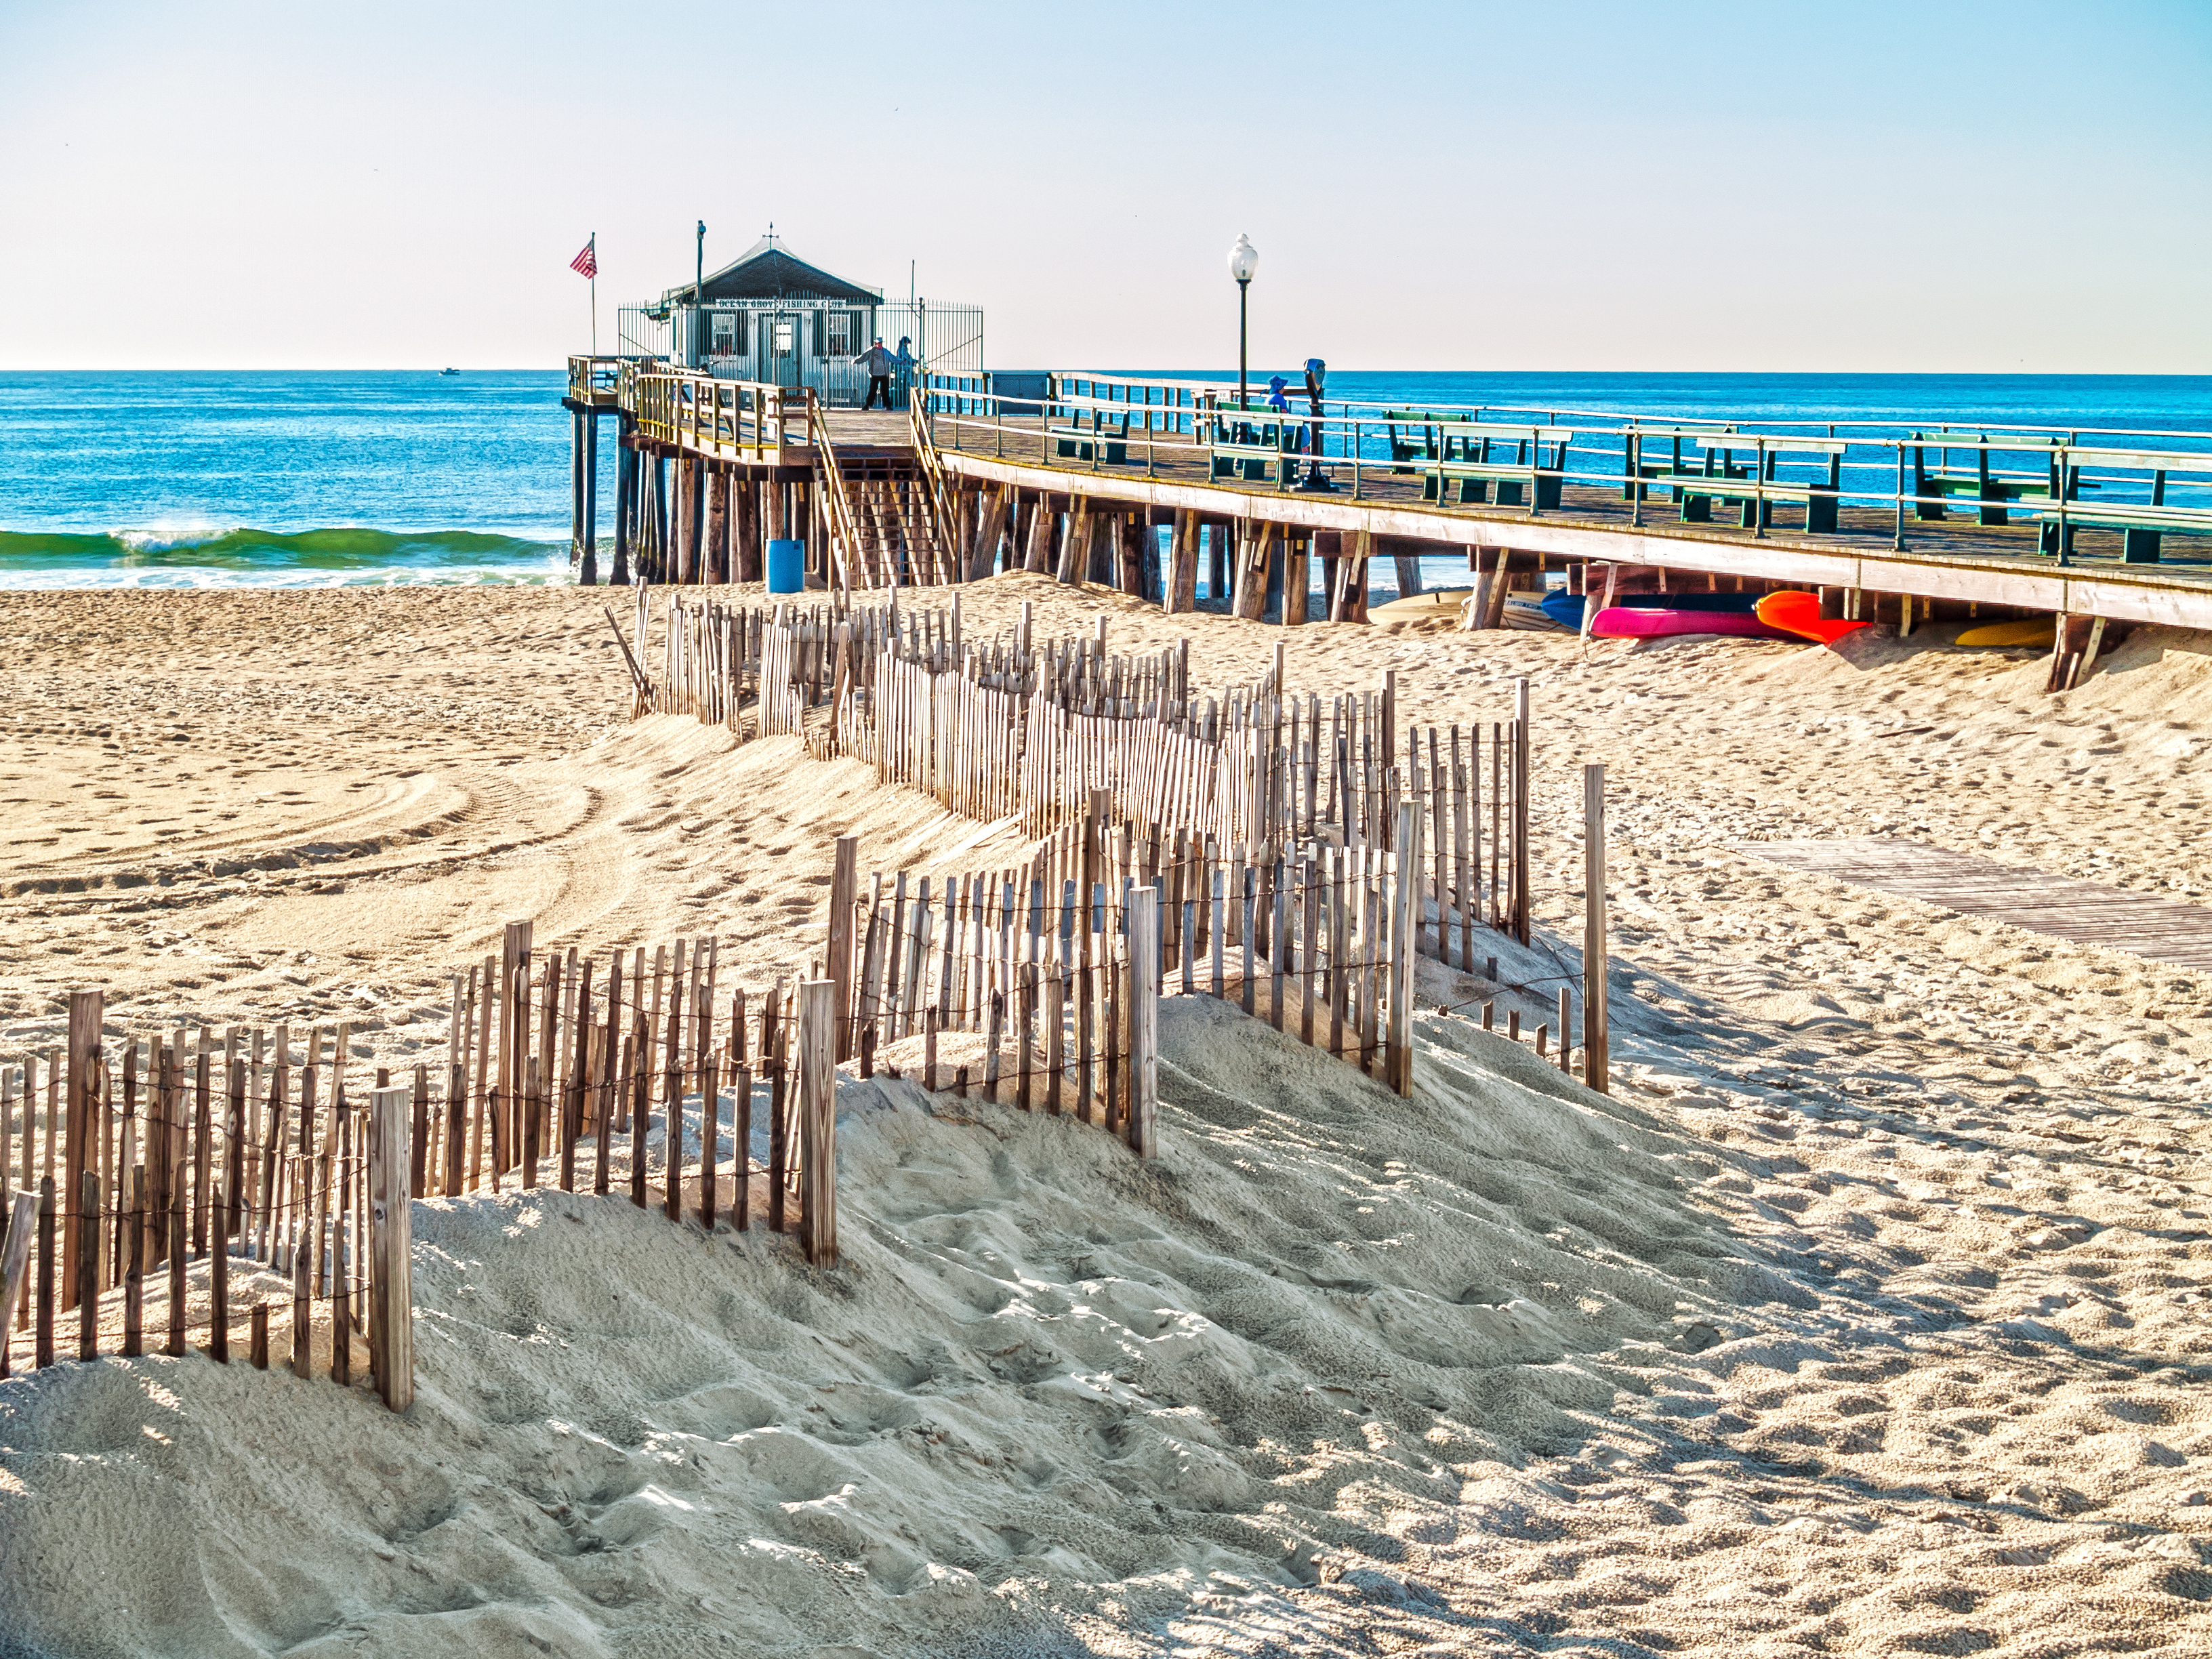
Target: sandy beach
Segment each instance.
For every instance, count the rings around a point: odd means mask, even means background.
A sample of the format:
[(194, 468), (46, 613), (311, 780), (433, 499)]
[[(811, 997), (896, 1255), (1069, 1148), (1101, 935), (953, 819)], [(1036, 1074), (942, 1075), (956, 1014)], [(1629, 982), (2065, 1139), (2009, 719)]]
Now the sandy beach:
[[(1160, 1160), (1147, 1168), (1097, 1132), (878, 1079), (840, 1090), (843, 1264), (811, 1270), (781, 1237), (674, 1229), (617, 1202), (544, 1191), (416, 1205), (416, 1406), (187, 1356), (64, 1366), (0, 1388), (0, 1655), (1371, 1653), (2186, 1655), (2212, 1650), (2212, 976), (1791, 872), (1755, 855), (1759, 841), (1890, 836), (2191, 902), (2211, 903), (2212, 638), (2139, 628), (2075, 691), (2048, 697), (2039, 653), (1955, 649), (1956, 626), (1854, 635), (1836, 649), (1742, 640), (1605, 641), (1432, 624), (1277, 629), (1008, 575), (961, 590), (971, 638), (1035, 602), (1039, 634), (1088, 634), (1101, 611), (1120, 651), (1189, 637), (1194, 686), (1250, 680), (1285, 637), (1293, 690), (1369, 690), (1388, 668), (1413, 720), (1494, 720), (1525, 675), (1534, 705), (1535, 945), (1497, 946), (1504, 980), (1540, 981), (1580, 933), (1579, 768), (1607, 763), (1612, 813), (1614, 1095), (1595, 1097), (1474, 1022), (1483, 985), (1424, 961), (1416, 1092), (1407, 1101), (1204, 998), (1164, 1004)], [(0, 593), (0, 1064), (52, 1046), (65, 991), (98, 985), (131, 1024), (350, 1022), (363, 1066), (443, 1051), (448, 975), (494, 951), (508, 918), (582, 951), (714, 933), (734, 982), (763, 984), (820, 957), (832, 843), (858, 833), (863, 869), (970, 856), (976, 826), (783, 738), (746, 744), (673, 715), (635, 721), (601, 592), (398, 586), (342, 592)]]

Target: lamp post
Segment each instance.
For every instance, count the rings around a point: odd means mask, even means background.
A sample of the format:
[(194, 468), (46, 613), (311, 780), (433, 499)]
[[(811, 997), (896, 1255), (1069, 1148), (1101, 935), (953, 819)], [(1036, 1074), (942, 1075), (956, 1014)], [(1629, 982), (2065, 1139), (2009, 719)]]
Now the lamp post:
[(696, 231), (694, 302), (690, 357), (694, 367), (703, 355), (701, 343), (703, 328), (703, 241), (706, 228), (702, 219), (697, 222)]
[(1229, 255), (1229, 269), (1239, 289), (1239, 359), (1238, 404), (1240, 414), (1247, 406), (1248, 355), (1248, 307), (1249, 284), (1256, 270), (1258, 254), (1247, 235), (1242, 233)]

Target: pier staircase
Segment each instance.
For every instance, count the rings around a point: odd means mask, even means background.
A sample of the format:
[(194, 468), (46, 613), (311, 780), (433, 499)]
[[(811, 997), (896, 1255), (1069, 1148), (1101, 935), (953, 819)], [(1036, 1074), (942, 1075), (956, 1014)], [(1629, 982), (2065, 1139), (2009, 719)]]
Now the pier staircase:
[(864, 431), (840, 437), (818, 408), (812, 410), (809, 441), (814, 454), (813, 483), (830, 536), (835, 566), (849, 588), (944, 585), (959, 580), (956, 540), (942, 477), (933, 465), (935, 457), (907, 441), (910, 428), (902, 417), (894, 431)]

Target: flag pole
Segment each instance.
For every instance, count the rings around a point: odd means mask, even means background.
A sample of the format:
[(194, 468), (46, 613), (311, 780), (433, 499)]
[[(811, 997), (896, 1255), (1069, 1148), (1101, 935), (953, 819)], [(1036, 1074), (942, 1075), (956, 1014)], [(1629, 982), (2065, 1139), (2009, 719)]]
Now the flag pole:
[(595, 358), (598, 355), (596, 346), (596, 233), (592, 232), (589, 240), (592, 254), (592, 274), (590, 283), (591, 295), (592, 328), (591, 333), (592, 355)]

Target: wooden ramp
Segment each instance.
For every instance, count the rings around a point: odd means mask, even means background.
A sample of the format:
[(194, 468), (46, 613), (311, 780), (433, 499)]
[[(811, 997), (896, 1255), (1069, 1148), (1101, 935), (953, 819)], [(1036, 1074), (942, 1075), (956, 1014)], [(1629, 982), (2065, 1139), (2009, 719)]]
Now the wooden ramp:
[(1738, 842), (1736, 849), (1775, 864), (2086, 945), (2118, 951), (2177, 966), (2212, 969), (2212, 910), (2141, 893), (2004, 865), (1927, 844), (1888, 838)]

